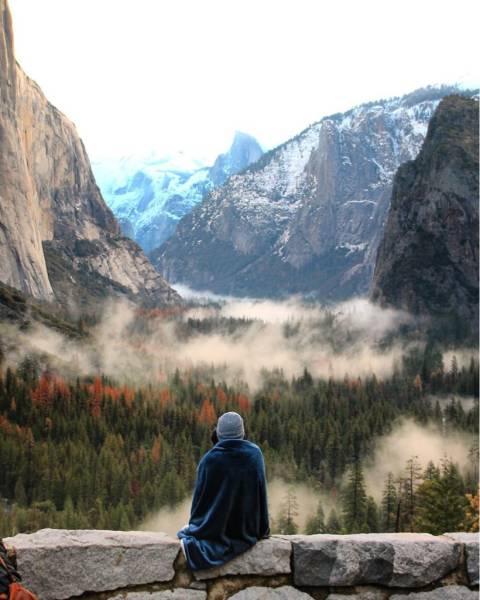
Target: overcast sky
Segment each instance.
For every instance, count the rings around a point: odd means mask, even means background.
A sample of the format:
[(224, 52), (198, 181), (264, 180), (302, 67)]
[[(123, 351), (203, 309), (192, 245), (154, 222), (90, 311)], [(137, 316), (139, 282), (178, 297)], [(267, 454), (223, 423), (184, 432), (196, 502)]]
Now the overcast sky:
[(49, 99), (75, 122), (92, 158), (159, 151), (178, 151), (210, 157), (225, 149), (235, 129), (253, 134), (268, 148), (284, 141), (324, 115), (345, 110), (361, 102), (402, 94), (430, 83), (477, 80), (479, 3), (469, 0), (442, 1), (418, 0), (363, 0), (10, 0), (14, 23), (17, 58), (27, 73), (39, 83)]

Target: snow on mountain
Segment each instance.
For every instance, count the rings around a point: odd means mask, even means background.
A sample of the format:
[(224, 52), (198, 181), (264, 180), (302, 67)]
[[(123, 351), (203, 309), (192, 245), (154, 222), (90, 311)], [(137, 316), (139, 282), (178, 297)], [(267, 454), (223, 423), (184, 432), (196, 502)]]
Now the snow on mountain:
[(206, 193), (222, 183), (231, 175), (240, 171), (262, 156), (262, 151), (257, 141), (249, 135), (237, 131), (230, 150), (217, 158), (213, 166), (208, 166), (204, 160), (190, 157), (181, 152), (163, 156), (153, 153), (145, 157), (125, 157), (119, 160), (107, 160), (94, 162), (92, 166), (99, 186), (106, 201), (119, 221), (124, 234), (135, 239), (145, 251), (149, 252), (161, 245), (174, 231), (179, 220), (193, 209), (202, 199)]
[(345, 113), (327, 117), (309, 127), (297, 136), (271, 151), (243, 172), (229, 178), (224, 185), (213, 190), (202, 203), (180, 222), (174, 234), (152, 257), (154, 265), (172, 281), (222, 294), (276, 297), (293, 293), (311, 293), (324, 299), (334, 299), (367, 292), (372, 276), (375, 256), (389, 206), (392, 180), (400, 164), (416, 157), (425, 137), (429, 121), (441, 98), (458, 90), (453, 87), (426, 87), (403, 97), (363, 104)]

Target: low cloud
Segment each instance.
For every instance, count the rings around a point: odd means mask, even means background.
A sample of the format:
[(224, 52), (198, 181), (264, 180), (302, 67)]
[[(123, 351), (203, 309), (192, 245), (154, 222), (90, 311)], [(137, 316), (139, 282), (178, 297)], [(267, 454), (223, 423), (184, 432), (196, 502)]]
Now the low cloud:
[(442, 459), (447, 458), (458, 464), (462, 471), (471, 467), (469, 453), (475, 438), (474, 434), (470, 435), (463, 432), (445, 430), (443, 431), (433, 426), (421, 426), (410, 419), (405, 419), (389, 434), (378, 439), (376, 445), (373, 460), (365, 467), (365, 481), (368, 493), (378, 501), (381, 499), (385, 481), (389, 472), (392, 472), (395, 477), (404, 476), (406, 461), (415, 456), (424, 469), (430, 460), (438, 465)]
[(80, 374), (104, 373), (119, 379), (140, 382), (155, 382), (176, 369), (211, 368), (231, 382), (243, 379), (252, 389), (261, 384), (263, 370), (281, 369), (287, 377), (300, 375), (305, 367), (315, 376), (324, 377), (362, 376), (373, 373), (382, 376), (389, 375), (404, 350), (398, 346), (387, 350), (378, 348), (378, 340), (410, 318), (403, 313), (379, 308), (364, 300), (346, 302), (327, 309), (315, 304), (308, 304), (294, 298), (283, 302), (229, 299), (223, 299), (221, 306), (195, 306), (176, 318), (185, 322), (191, 319), (214, 323), (227, 319), (245, 319), (243, 326), (226, 331), (214, 325), (205, 329), (208, 333), (191, 331), (186, 335), (178, 335), (178, 322), (161, 317), (146, 320), (142, 329), (137, 326), (138, 316), (133, 306), (119, 302), (107, 303), (101, 322), (92, 330), (90, 342), (72, 341), (41, 325), (34, 326), (28, 333), (14, 333), (18, 349), (10, 356), (14, 362), (31, 351), (48, 354), (61, 365), (68, 365)]
[[(293, 518), (299, 528), (299, 532), (303, 532), (309, 518), (315, 514), (320, 500), (324, 510), (326, 520), (334, 504), (332, 498), (326, 493), (314, 489), (306, 484), (295, 482), (294, 488), (295, 499), (298, 504), (298, 515)], [(170, 507), (162, 509), (148, 517), (142, 524), (139, 530), (164, 532), (173, 536), (189, 521), (191, 502), (190, 496), (174, 508)], [(275, 522), (282, 510), (290, 484), (278, 478), (268, 482), (268, 499), (270, 519)]]

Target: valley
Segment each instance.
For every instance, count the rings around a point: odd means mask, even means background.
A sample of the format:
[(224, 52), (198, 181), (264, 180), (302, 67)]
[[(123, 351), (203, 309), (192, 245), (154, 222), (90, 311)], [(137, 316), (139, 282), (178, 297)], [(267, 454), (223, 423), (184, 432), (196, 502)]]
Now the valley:
[[(289, 114), (277, 113), (275, 101), (264, 114), (243, 120), (229, 148), (208, 160), (179, 148), (176, 135), (165, 153), (166, 141), (92, 162), (75, 124), (52, 103), (16, 60), (12, 20), (8, 0), (0, 0), (0, 497), (0, 537), (47, 528), (74, 529), (161, 530), (173, 535), (187, 519), (200, 458), (212, 448), (212, 431), (223, 412), (236, 411), (245, 419), (247, 439), (259, 445), (266, 459), (271, 533), (288, 534), (478, 531), (478, 429), (479, 407), (478, 306), (478, 86), (451, 83), (428, 85), (429, 73), (423, 74), (424, 86), (361, 102), (339, 112), (318, 110), (317, 120), (282, 143), (266, 149), (254, 135), (272, 112), (280, 126)], [(185, 96), (205, 109), (192, 112), (203, 127), (214, 127), (234, 109), (238, 88), (208, 123), (202, 94), (193, 89)], [(136, 129), (149, 98), (138, 92), (138, 103), (116, 123), (115, 132)], [(184, 78), (206, 81), (212, 94), (221, 95), (220, 81), (231, 76), (230, 64), (213, 83), (191, 62)], [(95, 116), (108, 89), (88, 89)], [(257, 110), (263, 99), (253, 88), (245, 104)], [(165, 117), (156, 105), (150, 128)], [(212, 155), (213, 141), (203, 134), (206, 155)], [(289, 90), (281, 68), (281, 95)], [(247, 65), (253, 71), (262, 60)]]

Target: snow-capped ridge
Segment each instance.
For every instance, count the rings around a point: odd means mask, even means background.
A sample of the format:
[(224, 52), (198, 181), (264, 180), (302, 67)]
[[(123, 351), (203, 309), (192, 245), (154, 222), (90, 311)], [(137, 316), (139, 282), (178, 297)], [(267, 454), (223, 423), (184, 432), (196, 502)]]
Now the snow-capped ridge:
[(367, 291), (371, 279), (375, 255), (389, 205), (393, 177), (400, 164), (415, 158), (424, 140), (430, 119), (441, 98), (452, 93), (465, 93), (450, 85), (418, 89), (404, 96), (365, 103), (347, 111), (324, 117), (287, 141), (266, 153), (257, 161), (211, 192), (197, 208), (180, 222), (175, 233), (152, 258), (160, 271), (173, 281), (223, 294), (231, 293), (258, 296), (278, 296), (291, 293), (315, 293), (323, 299), (339, 298)]
[(230, 149), (218, 157), (213, 166), (208, 165), (204, 159), (192, 157), (181, 151), (163, 154), (153, 150), (142, 157), (136, 156), (125, 157), (119, 160), (106, 160), (93, 163), (93, 167), (98, 183), (109, 206), (119, 220), (124, 234), (135, 239), (147, 253), (162, 244), (173, 232), (179, 220), (196, 206), (208, 192), (225, 181), (231, 175), (241, 170), (260, 157), (263, 151), (254, 137), (242, 132), (236, 132)]

